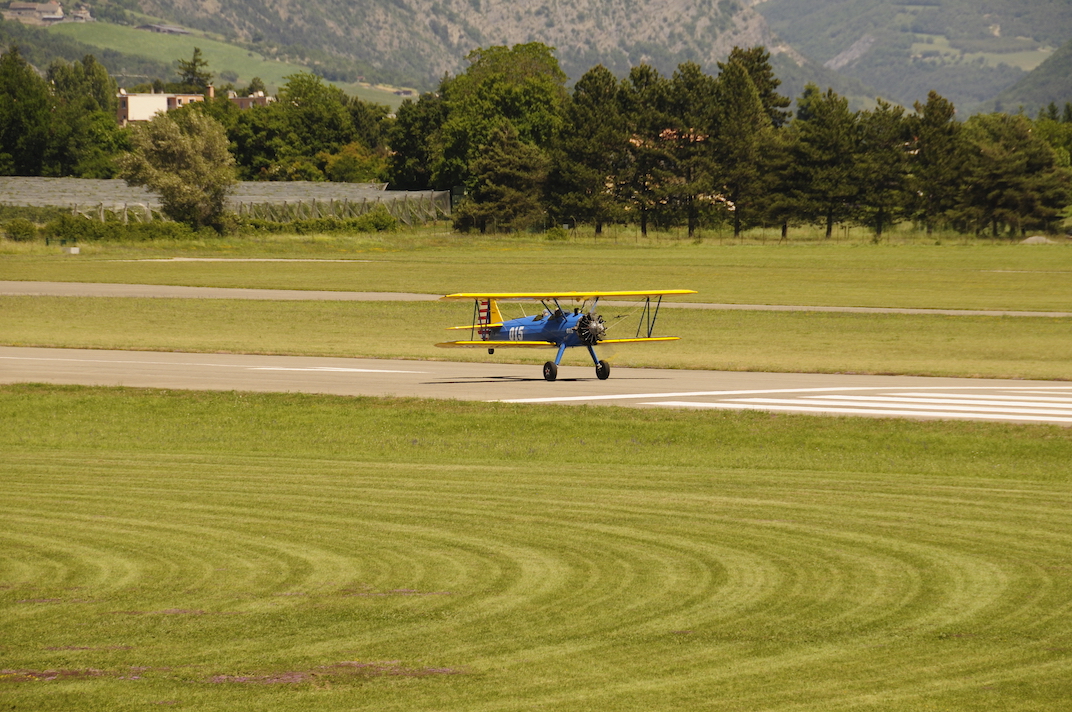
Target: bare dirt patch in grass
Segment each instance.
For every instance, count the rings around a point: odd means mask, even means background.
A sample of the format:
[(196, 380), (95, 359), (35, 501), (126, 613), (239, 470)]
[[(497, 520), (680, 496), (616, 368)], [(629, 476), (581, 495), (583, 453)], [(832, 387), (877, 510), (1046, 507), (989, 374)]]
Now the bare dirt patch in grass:
[(74, 680), (101, 677), (107, 674), (102, 670), (91, 668), (83, 669), (68, 669), (48, 670), (8, 669), (0, 670), (0, 682), (30, 682), (41, 681)]
[(364, 662), (356, 661), (343, 661), (306, 670), (243, 675), (215, 675), (206, 680), (213, 684), (252, 684), (256, 685), (301, 684), (319, 681), (337, 682), (352, 679), (390, 676), (397, 677), (424, 677), (438, 675), (449, 675), (466, 674), (464, 669), (444, 667), (408, 667), (397, 661)]

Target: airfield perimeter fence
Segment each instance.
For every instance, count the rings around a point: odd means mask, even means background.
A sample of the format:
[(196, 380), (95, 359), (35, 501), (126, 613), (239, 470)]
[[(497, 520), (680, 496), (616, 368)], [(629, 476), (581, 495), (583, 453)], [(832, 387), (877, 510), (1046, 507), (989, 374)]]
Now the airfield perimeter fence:
[[(400, 222), (410, 225), (451, 217), (451, 200), (449, 191), (388, 191), (385, 184), (312, 182), (304, 181), (281, 182), (244, 181), (237, 184), (227, 204), (239, 216), (282, 222), (334, 217), (342, 219), (358, 217), (381, 205)], [(42, 178), (38, 177), (0, 177), (0, 204), (37, 207), (61, 207), (87, 218), (101, 221), (116, 220), (125, 223), (164, 220), (159, 197), (141, 188), (129, 186), (121, 179)]]

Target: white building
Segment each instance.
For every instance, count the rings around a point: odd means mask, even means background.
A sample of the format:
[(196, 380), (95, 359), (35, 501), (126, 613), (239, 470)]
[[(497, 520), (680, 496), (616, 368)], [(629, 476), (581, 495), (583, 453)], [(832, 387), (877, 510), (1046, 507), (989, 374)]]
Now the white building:
[(204, 101), (204, 95), (198, 94), (139, 93), (128, 94), (125, 90), (121, 89), (118, 94), (117, 119), (121, 126), (126, 126), (129, 122), (138, 121), (150, 121), (157, 113), (162, 113), (185, 106), (191, 103)]

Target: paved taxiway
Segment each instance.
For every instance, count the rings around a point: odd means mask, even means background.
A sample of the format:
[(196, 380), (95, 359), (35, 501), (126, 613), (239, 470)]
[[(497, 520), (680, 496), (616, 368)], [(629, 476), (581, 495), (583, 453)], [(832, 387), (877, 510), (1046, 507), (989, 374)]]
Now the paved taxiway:
[(557, 382), (544, 382), (538, 365), (243, 355), (0, 347), (0, 383), (30, 382), (182, 389), (317, 393), (356, 396), (369, 395), (556, 404), (785, 412), (893, 417), (983, 420), (1072, 425), (1072, 383), (1063, 382), (821, 374), (756, 373), (615, 368), (607, 381), (596, 380), (592, 366), (562, 366)]
[[(0, 280), (0, 295), (15, 296), (99, 297), (229, 299), (294, 301), (316, 300), (327, 301), (436, 301), (443, 295), (436, 294), (376, 292), (199, 287), (159, 285), (28, 281)], [(682, 309), (757, 311), (793, 311), (925, 315), (966, 316), (998, 316), (1064, 318), (1072, 317), (1072, 312), (1019, 311), (875, 307), (705, 303), (697, 302), (667, 301), (662, 303), (661, 308)], [(633, 306), (636, 302), (604, 300), (603, 304), (611, 306)], [(188, 258), (172, 258), (164, 261), (188, 261)], [(282, 260), (243, 260), (248, 261), (286, 261)]]

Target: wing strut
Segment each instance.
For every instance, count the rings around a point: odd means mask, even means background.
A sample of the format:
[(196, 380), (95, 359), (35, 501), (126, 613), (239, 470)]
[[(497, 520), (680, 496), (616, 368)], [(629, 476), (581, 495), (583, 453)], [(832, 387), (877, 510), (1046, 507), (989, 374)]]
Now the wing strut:
[(640, 337), (642, 329), (646, 326), (646, 337), (651, 339), (663, 295), (659, 295), (654, 310), (651, 307), (651, 296), (646, 298), (636, 334), (636, 337)]

